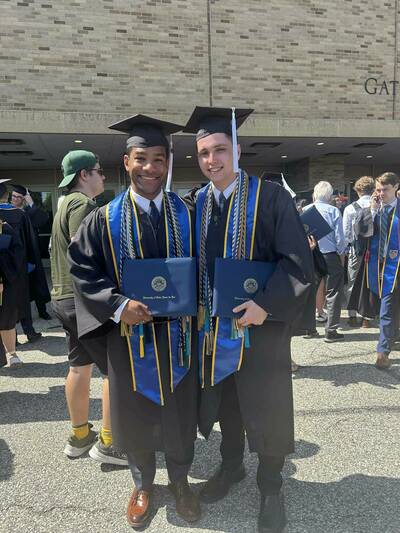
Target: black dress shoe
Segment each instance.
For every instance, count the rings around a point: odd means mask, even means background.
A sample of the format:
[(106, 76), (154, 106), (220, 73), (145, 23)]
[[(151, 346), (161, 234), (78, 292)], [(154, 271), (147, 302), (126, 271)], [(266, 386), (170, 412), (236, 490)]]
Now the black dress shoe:
[(41, 313), (39, 313), (39, 317), (45, 320), (51, 320), (52, 317), (51, 317), (49, 313), (45, 312)]
[(175, 497), (176, 501), (176, 511), (184, 520), (190, 523), (193, 523), (199, 520), (201, 515), (199, 500), (196, 494), (191, 489), (186, 479), (169, 484), (169, 488)]
[(243, 463), (240, 467), (233, 471), (229, 471), (220, 467), (216, 472), (205, 484), (199, 494), (200, 500), (205, 503), (213, 503), (225, 497), (228, 493), (232, 485), (241, 481), (246, 476), (246, 472)]
[(28, 342), (32, 342), (32, 343), (38, 340), (42, 337), (42, 333), (34, 331), (34, 332), (27, 335)]
[(343, 334), (339, 333), (335, 330), (331, 331), (328, 331), (325, 336), (324, 341), (328, 343), (331, 343), (339, 341), (343, 341), (345, 338), (345, 336)]
[(262, 496), (261, 501), (260, 511), (258, 519), (258, 533), (284, 533), (287, 522), (285, 510), (283, 493), (282, 491), (278, 494), (267, 495), (266, 497)]

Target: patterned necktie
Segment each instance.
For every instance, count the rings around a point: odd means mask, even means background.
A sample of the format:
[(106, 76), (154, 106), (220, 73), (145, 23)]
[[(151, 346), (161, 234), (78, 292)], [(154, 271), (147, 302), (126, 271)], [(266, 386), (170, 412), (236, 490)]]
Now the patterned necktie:
[(155, 232), (156, 230), (157, 232), (159, 223), (160, 218), (160, 214), (158, 210), (156, 205), (152, 199), (150, 202), (150, 210), (149, 215), (151, 223)]
[(380, 231), (379, 252), (379, 256), (382, 261), (385, 257), (387, 237), (388, 225), (389, 213), (391, 206), (387, 205), (383, 207), (381, 212), (380, 225)]
[(219, 197), (219, 209), (221, 215), (223, 213), (226, 202), (226, 199), (223, 192), (220, 192)]

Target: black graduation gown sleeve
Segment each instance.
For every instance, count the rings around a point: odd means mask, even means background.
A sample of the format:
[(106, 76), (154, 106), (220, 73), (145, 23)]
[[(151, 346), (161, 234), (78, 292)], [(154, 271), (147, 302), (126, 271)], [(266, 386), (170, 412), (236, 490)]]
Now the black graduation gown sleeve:
[(116, 310), (127, 299), (119, 291), (118, 285), (113, 268), (111, 251), (108, 240), (105, 221), (105, 210), (101, 208), (93, 211), (85, 218), (70, 244), (68, 254), (74, 289), (79, 337), (99, 336), (105, 334), (116, 324), (110, 320)]
[(276, 270), (269, 280), (264, 290), (259, 292), (253, 300), (274, 318), (282, 322), (290, 323), (298, 316), (306, 302), (313, 282), (313, 261), (307, 238), (294, 203), (289, 193), (281, 187), (274, 184), (263, 184), (260, 194), (259, 212), (261, 212), (258, 218), (261, 226), (257, 231), (259, 239), (265, 238), (265, 246), (274, 250), (274, 258), (277, 262)]
[(48, 213), (44, 210), (34, 205), (28, 206), (24, 209), (29, 218), (34, 230), (38, 230), (48, 222), (49, 218)]
[(48, 286), (45, 272), (43, 267), (39, 245), (38, 239), (33, 226), (29, 217), (26, 213), (26, 211), (23, 211), (24, 215), (24, 225), (23, 223), (27, 254), (27, 261), (36, 267), (34, 269), (29, 275), (29, 291), (31, 300), (39, 301), (44, 303), (49, 302), (51, 298)]

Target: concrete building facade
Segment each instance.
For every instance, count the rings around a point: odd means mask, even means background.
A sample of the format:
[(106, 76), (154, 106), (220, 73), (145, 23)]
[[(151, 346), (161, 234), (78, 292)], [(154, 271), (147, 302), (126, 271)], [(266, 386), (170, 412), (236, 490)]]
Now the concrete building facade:
[[(300, 191), (310, 189), (319, 179), (329, 179), (344, 191), (359, 175), (390, 170), (399, 171), (400, 135), (399, 113), (400, 9), (399, 0), (250, 0), (243, 2), (236, 0), (75, 0), (71, 3), (51, 0), (2, 0), (0, 10), (0, 175), (28, 184), (39, 192), (44, 186), (56, 196), (61, 157), (70, 149), (85, 147), (100, 154), (103, 166), (108, 170), (110, 195), (122, 187), (125, 180), (121, 165), (124, 137), (108, 130), (106, 126), (121, 117), (143, 112), (184, 124), (195, 105), (250, 107), (256, 110), (240, 131), (243, 151), (242, 166), (257, 174), (265, 169), (284, 171), (292, 187)], [(178, 134), (175, 138), (175, 188), (182, 189), (201, 179), (196, 164), (193, 137)]]

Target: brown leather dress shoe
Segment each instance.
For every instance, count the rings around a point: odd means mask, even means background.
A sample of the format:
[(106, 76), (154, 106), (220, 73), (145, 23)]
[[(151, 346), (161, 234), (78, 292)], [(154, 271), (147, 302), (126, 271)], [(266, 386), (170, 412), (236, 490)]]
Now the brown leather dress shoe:
[(129, 501), (127, 511), (127, 519), (130, 526), (135, 529), (141, 528), (146, 525), (149, 521), (151, 512), (151, 493), (147, 491), (134, 489)]
[(364, 319), (363, 318), (361, 327), (365, 329), (371, 328), (372, 326), (372, 321), (370, 320)]
[(186, 522), (193, 523), (199, 520), (201, 515), (201, 512), (199, 500), (196, 494), (191, 489), (186, 479), (169, 484), (169, 488), (175, 497), (176, 501), (176, 511)]
[(375, 365), (376, 368), (381, 370), (390, 368), (390, 367), (392, 363), (388, 356), (384, 354), (378, 353)]

